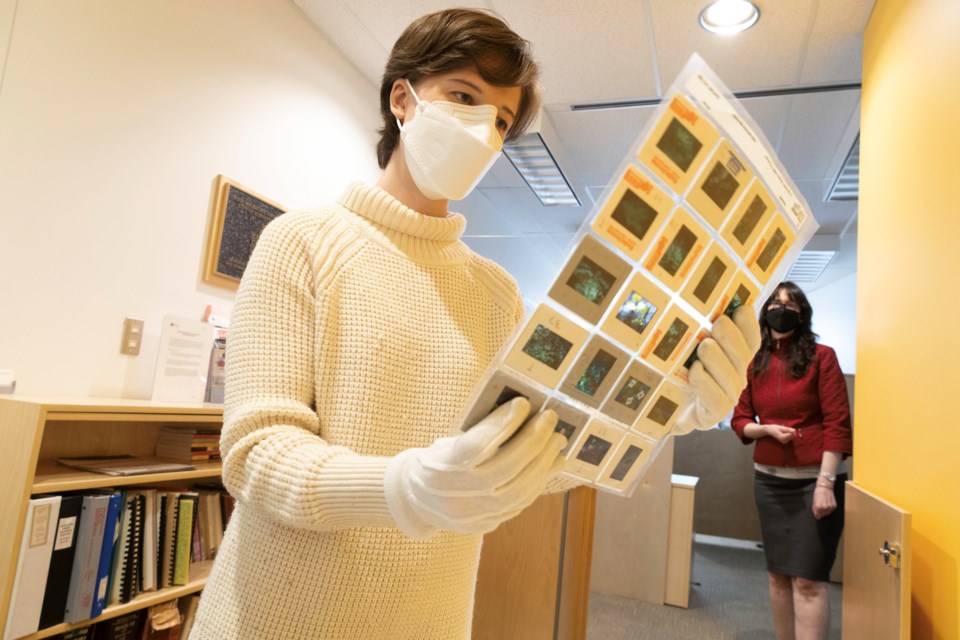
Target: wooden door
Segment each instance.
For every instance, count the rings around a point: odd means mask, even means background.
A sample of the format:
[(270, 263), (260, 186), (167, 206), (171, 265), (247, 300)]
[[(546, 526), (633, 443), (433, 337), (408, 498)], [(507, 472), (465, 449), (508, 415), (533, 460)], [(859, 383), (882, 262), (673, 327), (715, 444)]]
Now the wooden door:
[(846, 484), (846, 496), (843, 571), (844, 577), (842, 623), (842, 637), (849, 640), (868, 638), (872, 640), (907, 640), (910, 636), (910, 560), (911, 514), (868, 492), (852, 481)]

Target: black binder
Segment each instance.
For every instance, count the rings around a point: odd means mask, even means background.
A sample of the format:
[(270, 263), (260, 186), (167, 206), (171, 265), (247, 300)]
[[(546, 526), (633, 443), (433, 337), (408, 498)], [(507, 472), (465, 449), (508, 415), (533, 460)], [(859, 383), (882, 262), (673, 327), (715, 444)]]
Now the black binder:
[[(77, 535), (79, 531), (83, 499), (82, 495), (68, 496), (62, 496), (57, 528), (57, 538), (55, 542), (47, 578), (40, 618), (39, 630), (64, 622), (64, 618), (72, 567), (76, 550)], [(71, 527), (70, 531), (64, 527)]]

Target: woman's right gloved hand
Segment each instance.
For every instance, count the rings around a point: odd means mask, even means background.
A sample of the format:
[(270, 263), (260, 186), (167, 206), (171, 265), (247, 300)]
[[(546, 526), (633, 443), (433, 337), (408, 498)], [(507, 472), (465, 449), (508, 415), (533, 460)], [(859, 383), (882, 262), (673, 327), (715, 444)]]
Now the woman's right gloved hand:
[(384, 476), (387, 504), (399, 528), (412, 538), (425, 539), (440, 530), (479, 534), (491, 531), (502, 522), (515, 516), (538, 497), (551, 477), (562, 469), (564, 461), (560, 454), (567, 442), (562, 435), (554, 432), (558, 416), (552, 411), (543, 411), (527, 420), (530, 408), (528, 399), (518, 397), (501, 406), (463, 434), (439, 439), (428, 447), (409, 449), (400, 453), (389, 462)]

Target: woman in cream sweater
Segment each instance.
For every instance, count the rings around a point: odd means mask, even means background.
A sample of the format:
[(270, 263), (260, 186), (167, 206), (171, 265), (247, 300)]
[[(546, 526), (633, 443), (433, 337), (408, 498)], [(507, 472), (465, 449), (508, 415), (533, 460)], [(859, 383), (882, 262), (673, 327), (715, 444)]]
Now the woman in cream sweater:
[[(476, 383), (524, 314), (516, 283), (502, 268), (472, 252), (461, 240), (465, 218), (447, 210), (448, 200), (464, 198), (498, 156), (503, 140), (520, 135), (538, 110), (537, 69), (526, 43), (497, 18), (482, 11), (454, 9), (423, 16), (408, 27), (393, 48), (381, 86), (382, 135), (377, 152), (383, 175), (375, 186), (352, 185), (329, 207), (282, 215), (264, 230), (244, 275), (234, 310), (227, 356), (225, 419), (221, 445), (224, 483), (238, 501), (201, 600), (191, 640), (398, 639), (464, 639), (470, 636), (474, 586), (482, 536), (532, 502), (560, 468), (563, 437), (553, 432), (557, 417), (550, 411), (529, 417), (529, 404), (522, 397), (506, 404), (461, 436), (449, 436)], [(732, 362), (713, 344), (733, 380), (703, 374), (714, 410), (730, 410), (742, 384), (746, 363)], [(724, 318), (728, 343), (745, 342), (740, 329)]]

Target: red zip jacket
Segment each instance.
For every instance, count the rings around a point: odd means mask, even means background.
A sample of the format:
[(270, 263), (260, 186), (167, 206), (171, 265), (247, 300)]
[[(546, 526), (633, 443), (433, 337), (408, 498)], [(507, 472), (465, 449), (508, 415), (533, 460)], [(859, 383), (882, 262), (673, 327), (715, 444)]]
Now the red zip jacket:
[(845, 382), (834, 349), (817, 343), (813, 361), (801, 379), (791, 377), (785, 357), (789, 338), (785, 338), (773, 351), (766, 370), (757, 378), (748, 370), (748, 384), (742, 393), (730, 425), (746, 445), (754, 441), (744, 436), (744, 427), (753, 422), (764, 424), (777, 424), (798, 429), (798, 433), (790, 443), (784, 445), (772, 437), (763, 437), (756, 441), (753, 458), (756, 463), (784, 467), (819, 465), (824, 451), (831, 451), (847, 454), (852, 453), (852, 436), (849, 403)]

